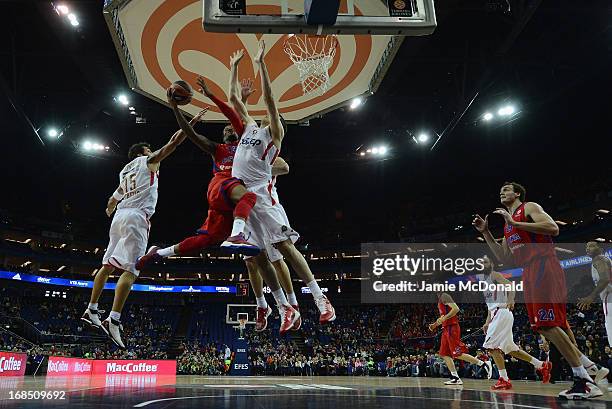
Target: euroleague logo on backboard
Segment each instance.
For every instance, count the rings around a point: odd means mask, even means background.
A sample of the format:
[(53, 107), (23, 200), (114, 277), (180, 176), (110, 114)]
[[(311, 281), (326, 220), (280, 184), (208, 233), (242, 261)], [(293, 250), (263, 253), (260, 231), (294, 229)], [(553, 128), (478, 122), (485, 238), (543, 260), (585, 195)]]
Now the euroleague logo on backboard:
[[(283, 47), (286, 36), (267, 34), (241, 34), (204, 32), (201, 23), (201, 7), (199, 0), (175, 0), (162, 2), (147, 15), (142, 16), (145, 22), (140, 35), (140, 50), (145, 66), (151, 78), (159, 88), (154, 93), (161, 98), (160, 91), (166, 89), (177, 77), (195, 86), (198, 74), (204, 76), (211, 92), (223, 99), (227, 99), (226, 91), (229, 74), (229, 62), (231, 54), (238, 49), (245, 49), (245, 56), (240, 64), (240, 77), (255, 79), (255, 92), (249, 99), (250, 115), (259, 116), (265, 115), (258, 68), (252, 61), (258, 49), (258, 41), (263, 38), (266, 42), (265, 58), (275, 95), (279, 102), (280, 111), (285, 114), (306, 109), (324, 110), (325, 102), (344, 91), (355, 83), (371, 60), (374, 42), (370, 36), (343, 36), (329, 71), (333, 81), (329, 90), (323, 95), (304, 95), (297, 70), (285, 52)], [(280, 5), (258, 4), (249, 7), (249, 13), (266, 14), (280, 14)], [(196, 92), (190, 105), (202, 108), (209, 106), (208, 100)], [(359, 9), (355, 7), (355, 14), (363, 14)], [(213, 112), (218, 112), (217, 107), (212, 107)]]

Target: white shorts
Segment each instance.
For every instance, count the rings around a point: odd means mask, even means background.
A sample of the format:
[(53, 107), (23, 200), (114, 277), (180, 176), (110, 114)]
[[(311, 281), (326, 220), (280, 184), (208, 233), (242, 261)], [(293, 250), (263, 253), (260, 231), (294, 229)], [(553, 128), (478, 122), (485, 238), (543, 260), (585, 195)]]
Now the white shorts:
[(268, 189), (268, 185), (261, 185), (247, 190), (256, 194), (257, 201), (248, 218), (245, 229), (245, 236), (248, 241), (256, 245), (262, 249), (265, 249), (271, 262), (277, 261), (282, 259), (282, 255), (273, 245), (282, 242), (290, 238), (294, 244), (299, 238), (299, 233), (291, 228), (286, 212), (276, 196), (276, 199)]
[(603, 298), (603, 308), (605, 320), (605, 325), (608, 341), (609, 346), (612, 347), (612, 294), (608, 293)]
[(519, 347), (513, 342), (513, 331), (512, 333), (514, 318), (512, 312), (506, 308), (501, 308), (493, 311), (494, 315), (490, 323), (487, 331), (483, 348), (488, 349), (498, 349), (504, 352), (504, 354), (519, 350)]
[(112, 221), (109, 233), (110, 240), (102, 261), (103, 265), (110, 265), (119, 269), (130, 272), (137, 276), (140, 274), (135, 268), (135, 264), (137, 259), (145, 255), (148, 240), (150, 224), (147, 216), (145, 212), (139, 209), (126, 208), (128, 209), (118, 209), (115, 214)]

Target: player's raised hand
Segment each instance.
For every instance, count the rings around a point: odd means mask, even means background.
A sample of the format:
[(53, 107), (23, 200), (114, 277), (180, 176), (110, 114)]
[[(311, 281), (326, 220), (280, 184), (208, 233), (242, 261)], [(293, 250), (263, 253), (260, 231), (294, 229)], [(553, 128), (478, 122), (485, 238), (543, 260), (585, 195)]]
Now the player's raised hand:
[(481, 216), (477, 214), (474, 219), (472, 223), (473, 227), (478, 231), (483, 234), (487, 229), (488, 231), (488, 213), (483, 220)]
[(200, 121), (204, 115), (208, 112), (209, 108), (210, 107), (207, 107), (203, 109), (194, 116), (190, 122), (191, 125), (193, 125)]
[(230, 65), (237, 65), (243, 57), (244, 55), (244, 51), (245, 50), (241, 49), (239, 50), (238, 50), (233, 53), (232, 54), (230, 58)]
[(197, 80), (197, 84), (200, 88), (197, 90), (201, 93), (208, 97), (209, 97), (213, 94), (212, 93), (209, 89), (203, 77), (202, 76), (198, 76)]
[(590, 309), (590, 307), (593, 301), (593, 298), (589, 296), (586, 297), (578, 299), (578, 308), (583, 311)]
[(437, 322), (433, 322), (435, 323), (431, 323), (428, 327), (431, 332), (435, 332), (433, 331), (438, 327)]
[(262, 39), (261, 41), (260, 39), (258, 52), (256, 55), (254, 61), (257, 63), (262, 63), (265, 51), (265, 43)]
[(514, 225), (515, 221), (507, 210), (502, 208), (497, 208), (493, 213), (499, 215), (503, 217), (505, 222), (509, 225)]
[(255, 92), (255, 88), (253, 86), (254, 81), (250, 78), (245, 79), (241, 80), (241, 100), (246, 101), (250, 95), (251, 95)]

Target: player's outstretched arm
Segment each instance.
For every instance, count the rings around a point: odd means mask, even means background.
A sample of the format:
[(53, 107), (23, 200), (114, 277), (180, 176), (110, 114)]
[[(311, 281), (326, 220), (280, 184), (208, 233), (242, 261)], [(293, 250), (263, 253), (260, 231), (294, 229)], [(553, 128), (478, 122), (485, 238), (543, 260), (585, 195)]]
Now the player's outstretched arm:
[(288, 164), (285, 160), (280, 157), (277, 157), (273, 163), (272, 166), (272, 176), (276, 176), (285, 175), (289, 173), (290, 169)]
[(112, 215), (115, 210), (118, 203), (122, 200), (124, 196), (124, 192), (122, 186), (119, 186), (115, 191), (109, 198), (107, 202), (106, 213), (109, 218)]
[(280, 119), (280, 115), (272, 92), (270, 79), (264, 59), (265, 47), (265, 42), (261, 39), (258, 53), (255, 58), (255, 62), (260, 66), (261, 79), (262, 83), (262, 91), (268, 114), (270, 121), (270, 127), (271, 135), (275, 144), (278, 147), (282, 141), (284, 134), (284, 130)]
[(196, 145), (201, 149), (209, 154), (213, 155), (218, 144), (202, 135), (196, 133), (193, 127), (207, 112), (209, 108), (206, 108), (198, 113), (190, 122), (187, 122), (183, 115), (174, 101), (170, 98), (167, 99), (173, 111), (181, 130), (180, 129), (181, 134), (185, 135)]
[[(202, 76), (198, 76), (197, 83), (200, 87), (199, 91), (205, 95), (213, 101), (213, 102), (226, 117), (230, 122), (234, 130), (238, 136), (242, 135), (244, 131), (244, 125), (241, 118), (236, 111), (225, 102), (220, 99), (211, 92)], [(246, 103), (246, 98), (248, 98), (249, 94), (244, 99), (244, 90), (243, 93), (243, 103)]]
[(154, 152), (148, 157), (147, 162), (150, 168), (156, 168), (150, 170), (155, 170), (164, 159), (174, 152), (176, 148), (183, 142), (186, 136), (181, 130), (175, 132), (168, 142), (161, 148)]
[(230, 102), (242, 121), (247, 126), (256, 123), (252, 117), (251, 118), (246, 107), (240, 96), (240, 88), (238, 80), (238, 65), (244, 54), (244, 50), (238, 50), (231, 55), (230, 62), (230, 67), (231, 67), (229, 84), (230, 94)]

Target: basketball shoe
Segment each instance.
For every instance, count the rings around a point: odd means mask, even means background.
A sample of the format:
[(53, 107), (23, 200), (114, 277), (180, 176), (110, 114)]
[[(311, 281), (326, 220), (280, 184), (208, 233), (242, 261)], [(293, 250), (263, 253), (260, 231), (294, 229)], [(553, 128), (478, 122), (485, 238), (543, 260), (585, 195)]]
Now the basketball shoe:
[(583, 378), (574, 377), (574, 383), (570, 389), (560, 392), (558, 396), (565, 399), (570, 400), (579, 400), (590, 399), (598, 397), (603, 395), (603, 393), (596, 385), (596, 384)]
[(592, 377), (595, 383), (598, 384), (602, 382), (606, 378), (609, 373), (610, 372), (608, 368), (604, 367), (598, 366), (594, 364), (586, 368), (588, 375)]
[(335, 309), (325, 295), (315, 299), (315, 303), (318, 308), (320, 312), (320, 318), (319, 320), (320, 324), (324, 324), (336, 320)]
[(544, 361), (542, 367), (536, 370), (537, 373), (542, 377), (542, 381), (544, 384), (549, 383), (551, 378), (552, 362), (548, 361)]
[(121, 338), (121, 331), (123, 331), (123, 327), (120, 322), (120, 321), (113, 319), (110, 316), (102, 322), (102, 326), (105, 330), (115, 345), (122, 349), (125, 349), (125, 346)]
[(100, 314), (105, 312), (102, 310), (92, 310), (91, 308), (87, 308), (83, 314), (81, 320), (87, 323), (91, 326), (96, 329), (100, 329), (104, 331), (107, 336), (108, 334), (107, 332), (100, 320)]
[(264, 308), (262, 307), (257, 307), (256, 316), (256, 318), (255, 331), (259, 332), (264, 331), (267, 327), (268, 322), (267, 320), (268, 316), (272, 313), (272, 309), (268, 306)]
[[(301, 327), (302, 322), (301, 315), (299, 315), (291, 329), (293, 331), (298, 331)], [(297, 311), (299, 312), (299, 306), (297, 305), (292, 305), (292, 308)]]
[(463, 385), (463, 383), (461, 379), (459, 377), (451, 376), (449, 380), (445, 382), (444, 381), (444, 385)]
[(149, 264), (155, 261), (163, 260), (163, 257), (158, 254), (159, 247), (153, 246), (149, 248), (146, 254), (138, 259), (135, 265), (135, 268), (140, 271), (144, 268)]
[(280, 335), (284, 335), (287, 331), (291, 329), (295, 323), (300, 317), (300, 313), (287, 304), (288, 305), (279, 305), (279, 311), (281, 320), (280, 331)]
[(238, 235), (229, 237), (222, 243), (220, 247), (225, 250), (244, 255), (249, 256), (257, 256), (261, 251), (257, 246), (247, 241), (243, 233), (239, 233)]
[(491, 386), (491, 390), (508, 390), (512, 389), (512, 385), (510, 381), (501, 377), (500, 377), (495, 385)]

